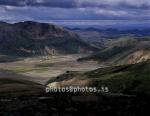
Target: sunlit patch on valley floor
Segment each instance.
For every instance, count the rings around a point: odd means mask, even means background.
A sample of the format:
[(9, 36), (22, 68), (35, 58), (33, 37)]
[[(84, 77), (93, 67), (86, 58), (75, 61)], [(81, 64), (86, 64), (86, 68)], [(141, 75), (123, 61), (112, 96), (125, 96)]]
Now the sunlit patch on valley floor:
[[(14, 73), (19, 74), (26, 76), (26, 79), (37, 83), (44, 84), (49, 80), (54, 78), (59, 75), (64, 73), (67, 71), (88, 71), (96, 69), (100, 67), (102, 67), (102, 65), (98, 64), (99, 63), (93, 61), (79, 62), (78, 63), (77, 59), (86, 55), (80, 54), (75, 54), (71, 55), (67, 55), (43, 56), (33, 57), (22, 59), (20, 61), (5, 63), (1, 63), (0, 65), (0, 69), (3, 70)], [(1, 74), (0, 77), (2, 77)]]

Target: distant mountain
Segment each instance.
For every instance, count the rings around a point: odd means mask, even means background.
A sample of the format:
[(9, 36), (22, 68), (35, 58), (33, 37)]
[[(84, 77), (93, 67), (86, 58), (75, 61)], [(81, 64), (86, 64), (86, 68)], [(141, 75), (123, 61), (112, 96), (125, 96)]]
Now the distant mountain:
[(105, 29), (91, 28), (83, 29), (75, 28), (74, 31), (78, 33), (81, 38), (89, 43), (90, 43), (100, 48), (100, 51), (97, 53), (84, 58), (80, 58), (79, 61), (92, 60), (99, 61), (97, 62), (103, 63), (106, 65), (117, 65), (132, 64), (148, 60), (149, 59), (150, 59), (150, 28), (144, 29), (119, 30), (117, 29)]
[(131, 29), (121, 30), (113, 28), (104, 29), (92, 28), (93, 27), (84, 29), (77, 28), (71, 29), (74, 31), (84, 40), (95, 44), (95, 42), (97, 42), (101, 44), (102, 43), (107, 39), (114, 39), (119, 38), (124, 36), (128, 36), (131, 35), (129, 36), (139, 37), (143, 37), (150, 36), (150, 28), (140, 29)]
[(72, 53), (91, 52), (92, 52), (98, 49), (96, 48), (81, 40), (80, 40), (79, 36), (75, 33), (66, 29), (52, 24), (40, 23), (28, 21), (24, 22), (21, 22), (13, 24), (9, 24), (4, 22), (0, 22), (0, 53), (3, 54), (7, 54), (24, 56), (33, 55), (38, 55), (57, 54)]
[(102, 34), (107, 37), (108, 36), (114, 36), (121, 35), (132, 34), (138, 36), (150, 36), (150, 28), (146, 28), (142, 29), (144, 28), (140, 29), (129, 29), (123, 30), (119, 29), (121, 30), (113, 28), (103, 29), (96, 28), (90, 27), (92, 28), (79, 29), (81, 28), (74, 28), (71, 30), (78, 31), (85, 31), (83, 32), (89, 31), (93, 31), (98, 32)]

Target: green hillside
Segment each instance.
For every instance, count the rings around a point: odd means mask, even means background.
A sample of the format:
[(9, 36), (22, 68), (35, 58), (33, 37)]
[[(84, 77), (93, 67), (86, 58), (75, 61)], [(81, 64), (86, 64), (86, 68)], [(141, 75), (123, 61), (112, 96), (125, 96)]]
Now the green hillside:
[[(137, 64), (117, 66), (113, 67), (102, 68), (92, 71), (84, 73), (82, 72), (70, 72), (60, 76), (56, 78), (57, 79), (50, 82), (59, 82), (66, 81), (66, 84), (69, 79), (75, 78), (81, 81), (86, 80), (90, 80), (91, 82), (90, 86), (95, 86), (98, 88), (102, 87), (103, 86), (107, 86), (109, 89), (110, 93), (115, 93), (134, 94), (145, 94), (150, 95), (150, 61), (146, 61), (146, 62), (139, 63)], [(76, 84), (76, 82), (75, 82), (71, 84)]]
[(150, 40), (147, 38), (140, 38), (126, 37), (122, 37), (118, 39), (109, 40), (105, 42), (105, 46), (106, 48), (102, 50), (98, 53), (94, 54), (84, 58), (79, 59), (79, 61), (92, 60), (98, 61), (99, 63), (103, 63), (109, 65), (119, 65), (130, 64), (134, 64), (140, 62), (145, 61), (149, 59), (150, 59)]
[(96, 86), (99, 87), (103, 85), (106, 86), (108, 86), (110, 90), (110, 92), (124, 93), (129, 94), (140, 94), (144, 93), (145, 94), (149, 94), (150, 96), (150, 61), (146, 61), (138, 64), (130, 65), (119, 66), (113, 67), (108, 68), (100, 69), (90, 72), (83, 74), (86, 75), (88, 79), (89, 78), (95, 81)]
[(18, 74), (13, 73), (6, 71), (0, 70), (0, 98), (10, 98), (25, 96), (32, 96), (39, 95), (44, 91), (44, 87), (41, 85), (37, 83), (33, 82), (28, 79), (29, 77)]

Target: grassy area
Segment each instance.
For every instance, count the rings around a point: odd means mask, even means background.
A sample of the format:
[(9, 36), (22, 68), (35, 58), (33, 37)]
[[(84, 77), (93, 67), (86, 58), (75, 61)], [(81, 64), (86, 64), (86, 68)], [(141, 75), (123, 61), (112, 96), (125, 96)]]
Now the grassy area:
[(117, 66), (113, 67), (103, 68), (88, 72), (85, 73), (71, 72), (68, 74), (67, 73), (64, 75), (58, 77), (60, 78), (56, 78), (56, 80), (57, 82), (62, 81), (67, 78), (78, 78), (82, 80), (83, 80), (84, 77), (85, 80), (89, 79), (93, 81), (93, 86), (97, 86), (95, 87), (99, 88), (103, 86), (107, 86), (109, 88), (110, 92), (115, 93), (135, 94), (145, 94), (150, 95), (150, 61), (146, 61), (138, 64), (128, 65)]
[(103, 85), (104, 86), (108, 86), (111, 92), (123, 93), (132, 94), (149, 94), (150, 96), (150, 61), (146, 61), (148, 62), (143, 62), (138, 64), (130, 65), (121, 66), (113, 67), (108, 68), (100, 69), (90, 72), (83, 74), (86, 75), (88, 79), (89, 78), (95, 81), (96, 85), (97, 86), (99, 87)]
[(0, 98), (9, 98), (14, 97), (25, 96), (29, 96), (33, 95), (31, 96), (37, 95), (42, 93), (44, 89), (43, 89), (42, 85), (34, 83), (34, 82), (29, 81), (20, 79), (12, 78), (7, 78), (3, 77), (5, 78), (0, 78)]
[(20, 67), (16, 66), (16, 67), (11, 68), (7, 67), (9, 68), (4, 68), (2, 69), (9, 72), (18, 73), (22, 73), (32, 71), (35, 69), (31, 67)]
[(137, 39), (133, 37), (120, 37), (122, 38), (114, 39), (110, 39), (106, 42), (103, 44), (107, 47), (106, 48), (102, 50), (97, 53), (93, 54), (89, 56), (78, 59), (80, 61), (92, 60), (109, 65), (114, 65), (112, 66), (128, 64), (137, 63), (143, 61), (147, 61), (145, 60), (150, 59), (150, 43), (149, 39), (144, 38), (142, 39)]

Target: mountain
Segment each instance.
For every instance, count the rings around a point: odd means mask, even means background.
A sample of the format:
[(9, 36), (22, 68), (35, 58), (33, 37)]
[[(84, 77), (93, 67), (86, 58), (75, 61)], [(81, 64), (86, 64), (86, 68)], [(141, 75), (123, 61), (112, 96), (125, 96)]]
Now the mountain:
[(141, 29), (129, 29), (121, 30), (113, 28), (103, 29), (96, 28), (90, 27), (92, 28), (88, 28), (82, 29), (78, 28), (70, 29), (72, 30), (78, 34), (82, 40), (83, 40), (101, 49), (102, 49), (106, 48), (105, 43), (110, 40), (113, 41), (115, 41), (121, 38), (135, 38), (139, 39), (143, 38), (146, 39), (144, 38), (149, 38), (150, 34), (149, 28)]
[(102, 34), (98, 32), (93, 30), (92, 32), (92, 30), (90, 31), (91, 30), (87, 31), (89, 30), (84, 31), (78, 30), (74, 30), (74, 32), (76, 32), (82, 40), (88, 42), (88, 43), (93, 45), (94, 46), (98, 47), (99, 49), (103, 49), (105, 47), (104, 44), (104, 43), (107, 39), (108, 38), (103, 38), (103, 35)]
[(72, 30), (78, 34), (82, 40), (83, 40), (101, 49), (104, 49), (105, 47), (105, 42), (107, 42), (110, 38), (113, 42), (113, 40), (119, 40), (117, 39), (128, 37), (133, 38), (133, 37), (138, 39), (141, 38), (149, 38), (150, 34), (150, 28), (145, 28), (129, 29), (124, 29), (124, 30), (113, 28), (103, 29), (91, 27), (89, 28), (84, 28), (86, 29), (78, 28), (74, 28), (70, 30)]
[(54, 80), (50, 80), (48, 83), (49, 86), (57, 87), (72, 86), (93, 86), (98, 88), (99, 89), (103, 86), (108, 87), (110, 93), (121, 93), (125, 94), (142, 95), (150, 95), (150, 85), (149, 87), (150, 81), (150, 60), (147, 61), (135, 64), (118, 66), (108, 67), (104, 68), (100, 68), (96, 70), (87, 72), (67, 72), (64, 74), (59, 76)]
[(110, 39), (104, 43), (105, 47), (105, 48), (98, 53), (94, 54), (84, 58), (79, 59), (79, 61), (92, 60), (98, 61), (100, 63), (104, 63), (106, 65), (119, 65), (130, 64), (134, 64), (140, 62), (145, 61), (149, 59), (150, 59), (150, 39), (148, 38), (137, 38), (139, 39), (129, 36), (125, 37), (122, 37), (118, 39)]
[(4, 22), (0, 22), (0, 53), (3, 54), (20, 55), (22, 56), (35, 55), (58, 54), (73, 53), (88, 52), (92, 52), (98, 49), (94, 47), (81, 40), (80, 40), (79, 36), (75, 33), (66, 29), (52, 24), (40, 23), (28, 21), (25, 22), (21, 22), (12, 24), (9, 24)]
[(91, 35), (94, 35), (95, 37), (94, 32), (95, 34), (96, 32), (96, 38), (94, 38), (94, 41), (96, 40), (99, 41), (104, 38), (114, 38), (114, 39), (119, 37), (122, 36), (128, 35), (132, 35), (137, 37), (150, 36), (150, 28), (144, 28), (138, 29), (140, 28), (136, 29), (126, 29), (124, 30), (113, 28), (102, 29), (90, 27), (91, 28), (79, 29), (81, 28), (76, 28), (70, 29), (76, 32), (80, 35), (82, 36), (85, 35), (87, 36), (84, 36), (84, 38), (89, 40), (90, 39), (91, 39), (91, 41), (93, 41), (93, 38), (92, 40), (91, 38)]

